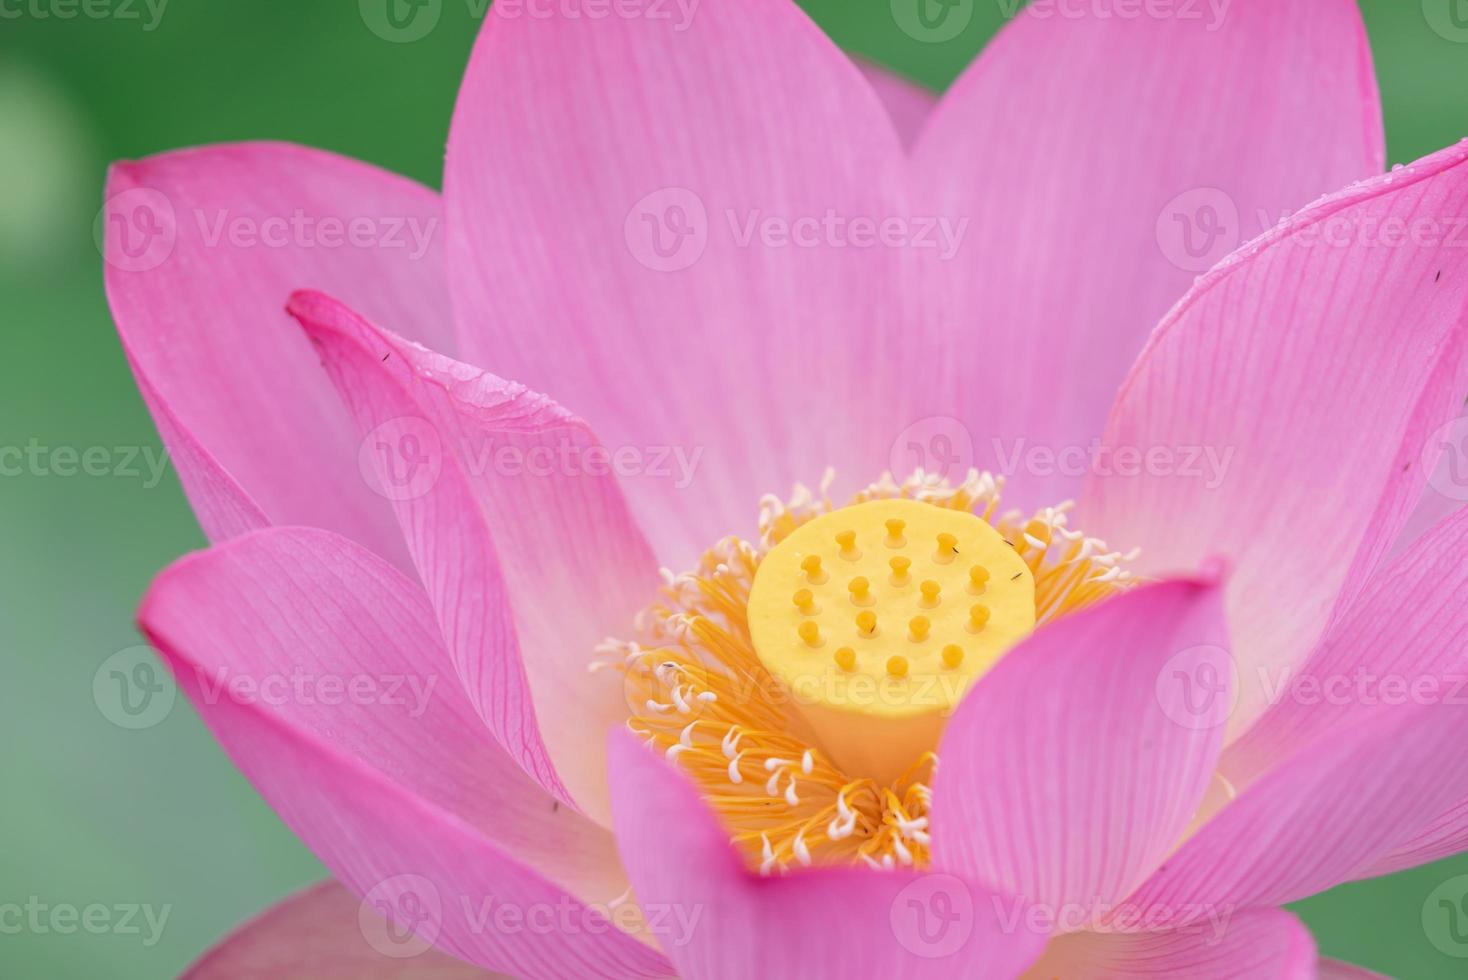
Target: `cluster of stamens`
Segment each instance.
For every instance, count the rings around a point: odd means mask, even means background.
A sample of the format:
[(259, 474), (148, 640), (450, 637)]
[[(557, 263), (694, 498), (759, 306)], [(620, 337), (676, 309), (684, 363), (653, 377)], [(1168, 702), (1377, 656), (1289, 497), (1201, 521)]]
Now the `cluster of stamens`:
[[(925, 866), (928, 860), (928, 812), (936, 743), (902, 758), (902, 767), (877, 775), (859, 770), (835, 742), (857, 740), (874, 716), (903, 718), (921, 679), (953, 678), (947, 690), (958, 695), (1030, 627), (1104, 598), (1130, 585), (1124, 557), (1067, 528), (1065, 506), (1028, 517), (998, 513), (999, 482), (976, 472), (957, 487), (920, 474), (900, 485), (887, 478), (857, 495), (852, 504), (902, 499), (978, 517), (994, 530), (1029, 587), (1030, 623), (1016, 628), (1002, 589), (1012, 573), (974, 555), (975, 544), (919, 531), (910, 518), (891, 516), (872, 528), (860, 523), (821, 531), (819, 546), (797, 556), (779, 576), (762, 568), (777, 546), (821, 518), (847, 512), (800, 488), (788, 504), (771, 497), (762, 501), (760, 541), (723, 539), (688, 574), (665, 573), (664, 598), (638, 618), (638, 641), (609, 640), (599, 650), (626, 678), (630, 729), (678, 763), (699, 787), (753, 867), (767, 874), (793, 865), (863, 863), (876, 867)], [(874, 708), (826, 695), (856, 680), (873, 680), (896, 696)], [(799, 697), (790, 680), (817, 677), (820, 696)], [(847, 732), (830, 727), (852, 709), (861, 712), (861, 729)], [(757, 580), (779, 588), (768, 603), (755, 594)]]

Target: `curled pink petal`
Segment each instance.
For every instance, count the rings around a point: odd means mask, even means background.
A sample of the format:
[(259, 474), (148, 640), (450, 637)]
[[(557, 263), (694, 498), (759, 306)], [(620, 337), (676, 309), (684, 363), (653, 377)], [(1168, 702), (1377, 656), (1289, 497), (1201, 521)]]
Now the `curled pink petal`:
[(933, 858), (935, 867), (1001, 888), (1048, 910), (1058, 929), (1082, 929), (1138, 884), (1167, 856), (1201, 804), (1219, 753), (1229, 706), (1227, 641), (1218, 586), (1176, 580), (1139, 589), (1047, 625), (1007, 655), (964, 698), (942, 738), (933, 799)]
[[(1047, 937), (1028, 927), (1021, 908), (1008, 897), (950, 875), (846, 868), (811, 868), (780, 877), (758, 877), (746, 871), (722, 829), (685, 779), (626, 732), (614, 732), (610, 747), (614, 820), (619, 846), (643, 910), (665, 922), (658, 940), (685, 980), (792, 977), (828, 980), (858, 976), (920, 978), (1015, 976), (1037, 956)], [(945, 915), (941, 923), (925, 916)]]
[(244, 143), (175, 152), (112, 167), (105, 210), (107, 293), (123, 346), (206, 532), (216, 540), (268, 523), (316, 525), (338, 531), (405, 565), (404, 550), (387, 507), (357, 475), (358, 442), (313, 353), (283, 310), (291, 291), (307, 286), (331, 289), (427, 341), (450, 343), (438, 197), (418, 184), (334, 154), (286, 144)]
[[(1369, 181), (1308, 208), (1203, 278), (1160, 325), (1113, 406), (1103, 445), (1111, 465), (1091, 478), (1077, 524), (1109, 541), (1140, 547), (1143, 572), (1192, 567), (1214, 554), (1234, 561), (1228, 608), (1243, 687), (1230, 737), (1245, 731), (1267, 708), (1268, 688), (1285, 682), (1361, 588), (1396, 537), (1427, 480), (1421, 456), (1431, 434), (1457, 412), (1467, 380), (1468, 249), (1455, 246), (1451, 231), (1468, 209), (1468, 142), (1388, 176)], [(1156, 464), (1157, 452), (1170, 454), (1170, 463)]]
[[(487, 968), (530, 976), (666, 976), (660, 955), (608, 921), (627, 888), (609, 833), (544, 793), (494, 741), (458, 687), (422, 591), (367, 550), (326, 531), (286, 528), (254, 532), (185, 559), (159, 576), (139, 611), (140, 624), (223, 747), (276, 811), (338, 878), (375, 906), (400, 912), (393, 929)], [(559, 909), (574, 929), (493, 929), (500, 904), (523, 916)]]
[[(291, 310), (310, 334), (365, 437), (387, 448), (377, 459), (379, 480), (407, 479), (392, 496), (407, 540), (469, 694), (505, 748), (549, 791), (606, 821), (604, 732), (629, 714), (620, 675), (615, 669), (592, 670), (597, 645), (610, 633), (627, 632), (637, 611), (656, 597), (659, 581), (653, 556), (627, 509), (614, 474), (612, 452), (578, 419), (544, 396), (404, 341), (375, 327), (329, 297), (309, 292), (292, 298)], [(415, 453), (422, 458), (411, 476), (405, 468)]]
[(1461, 511), (1422, 537), (1408, 551), (1376, 572), (1299, 674), (1270, 691), (1271, 709), (1226, 753), (1221, 769), (1236, 787), (1243, 788), (1268, 769), (1320, 739), (1336, 736), (1385, 711), (1406, 710), (1428, 703), (1452, 703), (1468, 685), (1468, 661), (1461, 649), (1460, 638), (1468, 633), (1468, 609), (1462, 598), (1468, 591), (1468, 510)]
[(1455, 799), (1468, 795), (1468, 768), (1438, 765), (1468, 734), (1468, 718), (1450, 706), (1431, 706), (1380, 716), (1339, 735), (1318, 741), (1261, 778), (1198, 830), (1124, 904), (1158, 925), (1194, 923), (1210, 910), (1278, 905), (1295, 901), (1360, 875), (1400, 841), (1402, 828), (1423, 813), (1439, 812)]

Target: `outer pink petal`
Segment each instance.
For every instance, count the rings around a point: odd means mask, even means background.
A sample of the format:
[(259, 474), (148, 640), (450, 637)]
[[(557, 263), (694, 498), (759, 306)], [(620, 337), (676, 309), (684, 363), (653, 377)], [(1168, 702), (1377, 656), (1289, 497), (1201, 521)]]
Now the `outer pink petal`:
[(1468, 674), (1468, 657), (1462, 646), (1468, 630), (1468, 513), (1465, 509), (1425, 535), (1408, 552), (1378, 570), (1338, 624), (1293, 680), (1271, 693), (1271, 708), (1257, 724), (1229, 749), (1220, 768), (1236, 787), (1242, 788), (1267, 769), (1319, 739), (1342, 733), (1385, 710), (1412, 710), (1414, 705), (1455, 700)]
[(1401, 829), (1423, 813), (1437, 812), (1468, 789), (1468, 765), (1442, 765), (1443, 759), (1458, 758), (1468, 727), (1468, 713), (1452, 707), (1430, 706), (1407, 713), (1392, 713), (1319, 742), (1267, 774), (1209, 821), (1123, 904), (1159, 925), (1186, 924), (1217, 910), (1279, 905), (1300, 899), (1360, 875), (1401, 839)]
[(1227, 685), (1229, 659), (1218, 587), (1179, 581), (1145, 587), (1048, 625), (1009, 654), (965, 697), (943, 736), (933, 802), (933, 854), (935, 867), (993, 884), (1047, 910), (1061, 930), (1083, 928), (1144, 879), (1165, 858), (1200, 806), (1220, 751), (1229, 699), (1227, 690), (1194, 691), (1198, 682)]
[(748, 872), (730, 845), (729, 836), (676, 770), (649, 752), (630, 735), (619, 731), (610, 742), (615, 832), (639, 901), (647, 915), (687, 924), (677, 935), (661, 937), (663, 946), (684, 980), (794, 978), (825, 980), (854, 977), (948, 978), (1016, 976), (1042, 949), (1046, 936), (1027, 927), (1013, 900), (950, 876), (848, 868), (803, 870), (784, 877), (759, 877)]
[(285, 299), (298, 287), (317, 286), (347, 296), (374, 316), (389, 317), (414, 336), (436, 343), (449, 343), (438, 196), (403, 178), (321, 151), (283, 144), (246, 143), (183, 151), (114, 166), (109, 177), (105, 219), (107, 293), (125, 350), (204, 529), (215, 541), (270, 522), (308, 524), (337, 530), (396, 560), (406, 561), (391, 514), (357, 474), (358, 441), (307, 345), (284, 312)]
[[(324, 882), (291, 896), (234, 930), (183, 974), (181, 980), (409, 980), (491, 980), (504, 975), (491, 974), (432, 949), (410, 956), (389, 956), (369, 942), (359, 918), (375, 914), (359, 898), (335, 882)], [(367, 927), (376, 935), (386, 935), (386, 921), (378, 919)]]
[[(851, 234), (820, 227), (828, 212), (843, 222), (907, 217), (898, 194), (903, 151), (881, 105), (852, 63), (788, 0), (701, 4), (686, 24), (641, 18), (533, 18), (490, 11), (465, 77), (451, 132), (445, 174), (450, 283), (464, 358), (551, 394), (596, 426), (609, 445), (646, 452), (670, 446), (698, 462), (691, 485), (651, 478), (628, 484), (629, 495), (665, 562), (681, 568), (727, 533), (753, 531), (759, 495), (817, 478), (829, 463), (848, 484), (865, 484), (886, 467), (900, 416), (897, 354), (907, 347), (894, 248), (828, 245)], [(813, 216), (796, 241), (772, 245), (762, 230)]]
[(1144, 570), (1190, 567), (1211, 554), (1226, 554), (1235, 564), (1228, 605), (1243, 688), (1231, 732), (1240, 733), (1265, 710), (1268, 687), (1286, 680), (1363, 583), (1394, 539), (1426, 480), (1421, 458), (1430, 433), (1456, 410), (1465, 388), (1464, 307), (1468, 294), (1468, 248), (1457, 247), (1455, 231), (1468, 209), (1467, 143), (1321, 202), (1261, 239), (1205, 278), (1161, 324), (1114, 405), (1105, 440), (1107, 469), (1093, 477), (1078, 525), (1120, 547), (1141, 546)]
[(1314, 939), (1295, 916), (1285, 911), (1273, 909), (1236, 913), (1227, 910), (1216, 917), (1178, 930), (1125, 934), (1075, 933), (1057, 939), (1025, 977), (1035, 980), (1132, 980), (1185, 977), (1195, 980), (1315, 980), (1317, 963)]
[[(1392, 850), (1355, 875), (1356, 878), (1368, 878), (1392, 873), (1459, 854), (1468, 850), (1468, 795), (1464, 795), (1425, 819), (1423, 814), (1415, 814), (1403, 824), (1398, 835), (1400, 842)], [(1454, 686), (1462, 687), (1463, 674), (1454, 679)]]
[[(551, 799), (490, 738), (454, 681), (427, 603), (419, 589), (369, 552), (327, 531), (276, 529), (249, 534), (174, 564), (153, 585), (139, 613), (142, 627), (173, 668), (176, 679), (234, 760), (282, 817), (340, 879), (372, 901), (405, 911), (421, 910), (419, 936), (481, 966), (528, 976), (656, 976), (667, 972), (661, 958), (584, 902), (610, 903), (627, 887), (608, 833)], [(495, 930), (493, 914), (500, 903), (520, 909), (564, 907), (579, 926), (576, 930)]]
[(939, 97), (937, 93), (882, 66), (856, 58), (856, 63), (887, 111), (903, 147), (911, 148), (915, 144), (920, 133), (938, 102)]
[(595, 648), (608, 634), (626, 634), (637, 611), (657, 597), (657, 564), (622, 500), (608, 454), (586, 425), (543, 396), (407, 342), (375, 327), (329, 297), (308, 292), (292, 298), (291, 308), (320, 350), (328, 370), (364, 434), (388, 447), (379, 478), (405, 477), (403, 451), (427, 454), (423, 467), (394, 494), (396, 511), (465, 687), (499, 740), (544, 787), (606, 822), (604, 735), (609, 726), (628, 717), (618, 672), (590, 670)]
[[(1099, 435), (1108, 405), (1150, 330), (1196, 275), (1236, 246), (1319, 195), (1383, 169), (1383, 138), (1378, 99), (1367, 41), (1354, 0), (1301, 4), (1238, 0), (1217, 19), (1202, 2), (1175, 16), (1123, 16), (1119, 6), (1036, 4), (1022, 11), (944, 97), (915, 150), (914, 190), (920, 210), (972, 221), (955, 261), (932, 263), (921, 293), (935, 316), (965, 339), (953, 369), (933, 373), (936, 404), (953, 401), (940, 379), (954, 377), (981, 458), (993, 456), (1010, 480), (1010, 496), (1046, 505), (1075, 494), (1084, 462), (1075, 455)], [(1032, 449), (1073, 454), (1058, 463), (1022, 455)]]

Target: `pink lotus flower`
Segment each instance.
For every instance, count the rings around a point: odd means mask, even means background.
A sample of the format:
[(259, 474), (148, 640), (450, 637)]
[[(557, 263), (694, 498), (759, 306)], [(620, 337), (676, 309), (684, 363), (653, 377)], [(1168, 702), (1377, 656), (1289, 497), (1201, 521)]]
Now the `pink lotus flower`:
[[(239, 932), (198, 964), (193, 976), (397, 974), (478, 975), (474, 967), (534, 977), (1341, 976), (1282, 903), (1468, 848), (1467, 720), (1433, 694), (1461, 661), (1468, 519), (1423, 493), (1465, 385), (1467, 146), (1386, 175), (1370, 53), (1353, 3), (1238, 0), (1218, 24), (1161, 16), (1021, 14), (935, 108), (913, 87), (855, 66), (785, 0), (707, 3), (676, 30), (636, 3), (605, 17), (490, 15), (468, 69), (450, 133), (443, 197), (364, 165), (300, 147), (240, 143), (116, 165), (109, 184), (108, 294), (131, 363), (213, 547), (164, 571), (141, 606), (141, 624), (232, 758), (342, 884), (304, 893)], [(830, 468), (847, 484), (783, 503), (760, 495)], [(889, 467), (956, 464), (956, 481), (877, 479)], [(1341, 698), (1304, 695), (1361, 676), (1377, 679)], [(1196, 281), (1191, 276), (1254, 232), (1264, 233)], [(1404, 702), (1383, 695), (1391, 677), (1419, 684)]]

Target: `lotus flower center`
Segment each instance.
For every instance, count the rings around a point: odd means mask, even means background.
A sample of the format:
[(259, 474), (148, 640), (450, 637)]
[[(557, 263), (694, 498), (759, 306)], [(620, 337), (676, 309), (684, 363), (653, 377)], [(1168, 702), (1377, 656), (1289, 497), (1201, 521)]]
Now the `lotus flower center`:
[(841, 506), (829, 499), (826, 481), (817, 494), (800, 486), (788, 503), (770, 495), (760, 500), (759, 539), (723, 538), (688, 571), (664, 570), (665, 589), (635, 622), (636, 639), (610, 639), (600, 646), (600, 667), (623, 673), (630, 730), (672, 760), (694, 781), (751, 867), (772, 874), (792, 866), (857, 863), (884, 868), (928, 865), (931, 787), (943, 725), (970, 686), (1034, 628), (1129, 588), (1128, 557), (1068, 527), (1068, 503), (1030, 514), (999, 510), (1001, 480), (975, 471), (957, 485), (919, 471), (900, 484), (887, 474)]
[(766, 669), (783, 684), (829, 754), (848, 773), (893, 783), (923, 752), (935, 749), (946, 719), (969, 686), (1036, 625), (1035, 585), (1032, 571), (992, 525), (971, 513), (904, 499), (870, 501), (826, 514), (799, 527), (766, 555), (753, 581), (748, 606), (749, 629), (755, 650)]

